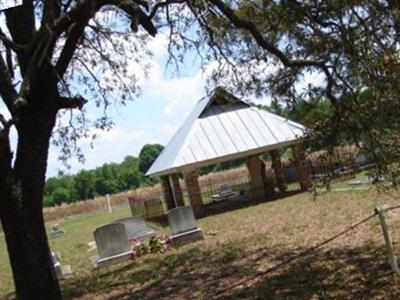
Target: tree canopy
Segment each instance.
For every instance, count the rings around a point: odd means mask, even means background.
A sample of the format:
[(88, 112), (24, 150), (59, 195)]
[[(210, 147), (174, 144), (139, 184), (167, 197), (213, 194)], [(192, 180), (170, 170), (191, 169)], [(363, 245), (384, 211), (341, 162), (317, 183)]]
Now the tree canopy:
[(143, 174), (147, 174), (146, 173), (152, 164), (162, 151), (165, 147), (159, 144), (148, 144), (144, 146), (143, 147), (139, 154), (139, 169)]

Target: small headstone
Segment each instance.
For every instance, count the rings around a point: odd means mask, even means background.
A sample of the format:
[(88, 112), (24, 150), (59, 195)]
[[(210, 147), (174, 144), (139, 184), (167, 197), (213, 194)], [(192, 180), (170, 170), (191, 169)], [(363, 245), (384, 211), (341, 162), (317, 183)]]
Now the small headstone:
[(91, 241), (87, 243), (88, 247), (88, 250), (86, 251), (90, 252), (96, 250), (96, 243), (95, 241)]
[(152, 236), (156, 234), (156, 232), (154, 229), (147, 226), (143, 218), (136, 216), (132, 217), (117, 220), (112, 223), (120, 223), (124, 225), (127, 233), (128, 237), (129, 240), (140, 239), (147, 237)]
[(369, 184), (373, 182), (373, 179), (368, 177), (363, 177), (361, 178), (349, 181), (348, 182), (347, 184), (350, 185), (360, 185)]
[(65, 231), (61, 229), (57, 229), (59, 230), (51, 230), (49, 233), (49, 237), (52, 238), (57, 238), (63, 236), (65, 233)]
[(56, 252), (51, 251), (51, 257), (53, 265), (57, 278), (61, 279), (66, 278), (72, 276), (72, 271), (70, 265), (64, 265), (66, 266), (61, 265), (60, 260), (60, 255)]
[(180, 207), (174, 208), (168, 211), (168, 222), (171, 229), (173, 235), (192, 230), (197, 228), (197, 226), (192, 208), (189, 206), (184, 206)]
[(111, 201), (110, 196), (108, 193), (106, 196), (106, 200), (107, 204), (108, 212), (111, 214), (113, 210), (112, 209)]
[(130, 257), (131, 252), (128, 238), (127, 233), (123, 224), (119, 223), (112, 223), (100, 227), (95, 230), (94, 234), (97, 250), (98, 250), (99, 258), (97, 261), (97, 266), (103, 265), (107, 263), (121, 261), (126, 259)]
[(178, 246), (199, 240), (204, 238), (203, 234), (202, 229), (197, 227), (197, 226), (192, 208), (189, 206), (183, 206), (172, 209), (168, 211), (168, 222), (172, 232), (171, 241), (172, 246)]
[(59, 224), (55, 223), (57, 224), (53, 224), (50, 232), (49, 233), (49, 237), (51, 238), (55, 238), (63, 236), (65, 233), (66, 232), (58, 227), (60, 227)]

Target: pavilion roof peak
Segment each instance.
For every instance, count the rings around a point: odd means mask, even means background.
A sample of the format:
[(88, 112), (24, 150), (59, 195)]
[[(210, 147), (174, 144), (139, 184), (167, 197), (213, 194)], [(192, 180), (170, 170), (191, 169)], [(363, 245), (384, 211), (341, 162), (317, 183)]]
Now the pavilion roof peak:
[(213, 92), (213, 93), (209, 99), (210, 99), (209, 104), (224, 105), (229, 104), (242, 103), (243, 101), (238, 98), (221, 87), (217, 87)]

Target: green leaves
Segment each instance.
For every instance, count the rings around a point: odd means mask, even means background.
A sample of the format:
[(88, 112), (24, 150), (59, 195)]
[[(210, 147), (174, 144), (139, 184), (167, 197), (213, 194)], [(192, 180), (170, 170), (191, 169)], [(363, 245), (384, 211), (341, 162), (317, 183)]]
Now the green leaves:
[(142, 149), (138, 158), (131, 156), (127, 156), (121, 164), (114, 163), (106, 164), (93, 170), (83, 170), (72, 176), (62, 176), (55, 178), (49, 178), (46, 183), (45, 194), (45, 205), (49, 206), (89, 199), (98, 196), (117, 193), (138, 188), (140, 186), (151, 185), (157, 182), (153, 179), (145, 178), (144, 173), (140, 170), (140, 166), (147, 168), (155, 159), (162, 150), (164, 146), (157, 144), (153, 145), (145, 145)]

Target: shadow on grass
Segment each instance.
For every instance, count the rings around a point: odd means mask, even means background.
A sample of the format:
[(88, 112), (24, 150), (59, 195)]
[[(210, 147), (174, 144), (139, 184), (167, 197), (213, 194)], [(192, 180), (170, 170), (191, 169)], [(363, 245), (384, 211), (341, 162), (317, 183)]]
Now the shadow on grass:
[[(400, 299), (400, 280), (392, 274), (385, 260), (384, 249), (372, 243), (357, 248), (336, 247), (314, 253), (301, 260), (296, 261), (276, 271), (262, 275), (266, 269), (304, 250), (300, 248), (293, 251), (275, 248), (252, 250), (245, 249), (244, 243), (232, 242), (212, 249), (202, 249), (196, 245), (189, 246), (181, 251), (162, 256), (143, 258), (139, 262), (117, 266), (111, 269), (96, 271), (89, 277), (77, 278), (67, 283), (63, 290), (66, 298), (74, 297), (110, 299), (302, 299), (359, 299), (363, 298)], [(222, 290), (246, 279), (250, 280), (219, 295), (218, 293)], [(256, 275), (256, 279), (251, 279)]]

